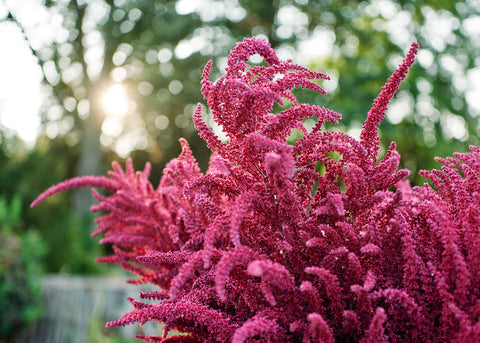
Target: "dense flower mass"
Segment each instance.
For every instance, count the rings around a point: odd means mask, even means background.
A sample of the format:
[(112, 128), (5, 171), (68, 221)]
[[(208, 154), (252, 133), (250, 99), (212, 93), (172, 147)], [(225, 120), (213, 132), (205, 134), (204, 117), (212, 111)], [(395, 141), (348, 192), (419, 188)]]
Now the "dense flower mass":
[[(132, 283), (151, 283), (157, 287), (151, 293), (140, 293), (140, 299), (159, 300), (146, 302), (129, 299), (134, 309), (107, 327), (156, 321), (165, 323), (164, 337), (140, 336), (148, 342), (364, 342), (479, 342), (480, 335), (480, 148), (472, 147), (470, 152), (439, 160), (443, 165), (441, 169), (422, 173), (431, 183), (412, 189), (405, 180), (408, 170), (398, 170), (400, 157), (393, 142), (383, 158), (379, 159), (378, 126), (390, 101), (414, 60), (418, 45), (414, 43), (403, 62), (384, 86), (367, 117), (359, 141), (341, 132), (324, 130), (325, 121), (336, 123), (341, 115), (326, 108), (299, 103), (291, 90), (299, 87), (325, 93), (315, 80), (329, 77), (289, 62), (281, 61), (267, 42), (253, 38), (237, 44), (228, 58), (226, 74), (214, 83), (209, 80), (211, 61), (206, 65), (202, 78), (202, 91), (215, 121), (222, 127), (229, 140), (224, 143), (205, 125), (200, 104), (193, 117), (197, 129), (212, 151), (210, 165), (206, 173), (201, 172), (185, 140), (181, 140), (182, 154), (167, 165), (157, 189), (148, 182), (149, 165), (135, 174), (131, 161), (127, 161), (126, 172), (116, 162), (108, 177), (80, 177), (54, 186), (41, 195), (33, 206), (55, 193), (78, 187), (104, 187), (113, 193), (108, 197), (92, 191), (99, 203), (91, 209), (107, 213), (97, 219), (98, 229), (93, 235), (104, 235), (100, 243), (113, 245), (115, 255), (99, 258), (100, 262), (119, 264), (139, 277)], [(266, 64), (250, 66), (247, 59), (256, 53), (262, 56)], [(293, 145), (286, 143), (293, 128), (304, 135)], [(303, 119), (316, 117), (316, 123), (311, 130), (304, 126)], [(166, 336), (173, 329), (187, 334)]]

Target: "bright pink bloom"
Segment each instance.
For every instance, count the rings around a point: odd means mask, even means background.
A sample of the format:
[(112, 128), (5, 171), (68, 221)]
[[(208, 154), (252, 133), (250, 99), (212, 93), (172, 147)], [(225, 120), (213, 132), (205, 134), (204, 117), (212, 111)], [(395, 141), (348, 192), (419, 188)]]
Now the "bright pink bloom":
[[(81, 186), (103, 187), (113, 192), (107, 198), (93, 192), (99, 203), (91, 210), (108, 212), (97, 219), (98, 229), (93, 235), (105, 234), (101, 242), (112, 244), (115, 254), (98, 261), (119, 264), (139, 277), (133, 283), (151, 283), (157, 287), (151, 292), (139, 294), (141, 299), (159, 299), (153, 304), (129, 299), (135, 309), (107, 326), (158, 321), (166, 324), (164, 337), (138, 336), (146, 341), (162, 342), (472, 342), (480, 339), (480, 149), (471, 146), (471, 152), (440, 160), (443, 169), (423, 173), (432, 183), (412, 189), (403, 179), (408, 175), (408, 170), (397, 170), (400, 158), (393, 142), (383, 158), (377, 162), (379, 147), (378, 126), (390, 101), (414, 60), (418, 45), (414, 43), (403, 62), (384, 86), (367, 117), (359, 141), (346, 134), (322, 129), (324, 121), (336, 123), (341, 116), (335, 112), (321, 107), (298, 103), (290, 89), (300, 87), (325, 93), (312, 79), (329, 79), (324, 75), (279, 59), (267, 42), (253, 38), (240, 43), (231, 51), (225, 76), (214, 83), (208, 80), (212, 62), (206, 65), (202, 78), (202, 90), (216, 122), (222, 126), (229, 140), (222, 143), (203, 121), (200, 104), (193, 117), (195, 126), (213, 152), (207, 173), (200, 171), (186, 141), (181, 140), (182, 154), (167, 165), (158, 189), (148, 182), (149, 166), (136, 174), (129, 159), (126, 173), (115, 163), (109, 177), (82, 177), (53, 187), (40, 196), (34, 205), (55, 193)], [(254, 53), (263, 56), (267, 65), (249, 67), (246, 61)], [(294, 127), (304, 134), (294, 145), (288, 145), (286, 138)], [(318, 121), (311, 131), (301, 121), (313, 115)], [(273, 114), (274, 103), (292, 106)], [(190, 334), (165, 337), (173, 329)]]

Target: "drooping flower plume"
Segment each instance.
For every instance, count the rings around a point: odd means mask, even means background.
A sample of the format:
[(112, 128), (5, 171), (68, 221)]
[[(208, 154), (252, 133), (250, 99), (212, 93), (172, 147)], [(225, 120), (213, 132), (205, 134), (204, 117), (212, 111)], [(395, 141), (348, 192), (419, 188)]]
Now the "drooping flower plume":
[[(113, 192), (108, 197), (92, 191), (99, 203), (91, 210), (107, 213), (97, 218), (98, 229), (93, 235), (104, 235), (100, 243), (113, 245), (114, 255), (98, 258), (100, 262), (119, 264), (137, 276), (131, 283), (152, 283), (152, 293), (140, 293), (140, 299), (159, 300), (153, 303), (129, 298), (134, 310), (106, 326), (116, 326), (153, 321), (165, 323), (164, 337), (137, 336), (147, 341), (160, 342), (466, 342), (480, 341), (480, 149), (471, 146), (471, 151), (440, 160), (443, 169), (422, 173), (431, 183), (412, 189), (405, 180), (408, 170), (398, 170), (400, 157), (393, 142), (382, 159), (378, 159), (379, 145), (378, 127), (393, 96), (413, 63), (419, 44), (413, 43), (405, 59), (382, 89), (366, 119), (359, 141), (341, 132), (324, 130), (323, 125), (327, 121), (337, 123), (341, 115), (327, 108), (299, 103), (291, 90), (299, 87), (325, 93), (316, 80), (329, 78), (288, 61), (281, 61), (267, 42), (253, 37), (237, 44), (230, 54), (225, 75), (213, 83), (209, 78), (212, 62), (207, 63), (202, 76), (202, 91), (214, 119), (226, 133), (228, 141), (222, 143), (203, 121), (201, 104), (193, 115), (195, 126), (212, 151), (209, 169), (201, 172), (185, 140), (181, 140), (182, 154), (167, 165), (157, 189), (148, 182), (150, 165), (136, 173), (129, 159), (125, 172), (116, 162), (108, 177), (80, 177), (54, 186), (38, 197), (33, 206), (55, 193), (78, 187), (101, 187)], [(256, 53), (262, 56), (266, 64), (250, 66), (247, 59)], [(304, 135), (293, 145), (286, 143), (293, 128)], [(302, 121), (312, 116), (317, 120), (314, 127), (307, 130)], [(188, 334), (166, 336), (172, 329)]]

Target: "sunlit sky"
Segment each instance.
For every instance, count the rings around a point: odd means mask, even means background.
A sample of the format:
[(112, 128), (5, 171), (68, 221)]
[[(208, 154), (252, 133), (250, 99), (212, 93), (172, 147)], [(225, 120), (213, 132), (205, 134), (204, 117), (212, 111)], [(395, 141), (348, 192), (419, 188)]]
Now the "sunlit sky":
[(32, 54), (22, 34), (14, 24), (8, 23), (2, 23), (0, 26), (0, 47), (2, 47), (0, 54), (0, 121), (2, 125), (18, 133), (20, 137), (31, 145), (34, 143), (40, 127), (40, 119), (39, 112), (43, 97), (41, 87), (41, 83), (42, 77), (41, 70)]
[[(16, 11), (23, 23), (29, 23), (40, 29), (27, 33), (31, 44), (35, 46), (58, 38), (58, 35), (68, 34), (61, 30), (61, 17), (57, 16), (52, 19), (41, 5), (39, 0), (6, 0), (0, 3), (0, 125), (14, 131), (32, 147), (40, 130), (40, 114), (42, 103), (46, 97), (46, 91), (41, 85), (42, 75), (41, 70), (26, 41), (24, 35), (14, 23), (2, 20), (7, 14), (5, 4)], [(318, 28), (311, 32), (306, 31), (308, 17), (293, 6), (281, 7), (276, 19), (279, 25), (276, 33), (279, 37), (288, 38), (294, 34), (298, 37), (304, 37), (298, 40), (297, 50), (287, 46), (278, 48), (278, 53), (281, 58), (292, 58), (298, 63), (306, 65), (312, 59), (327, 55), (338, 53), (335, 49), (335, 35), (326, 28)], [(386, 31), (393, 42), (406, 49), (415, 38), (408, 30), (409, 16), (408, 12), (397, 12), (390, 0), (376, 0), (369, 10), (380, 12), (382, 16), (388, 20), (382, 29)], [(425, 11), (427, 21), (422, 30), (423, 37), (429, 37), (430, 45), (441, 52), (445, 44), (452, 44), (453, 30), (461, 24), (455, 18), (436, 14), (433, 10)], [(110, 115), (102, 127), (104, 133), (122, 131), (116, 125), (115, 119), (126, 114), (130, 105), (123, 87), (120, 82), (123, 78), (119, 75), (118, 82), (104, 92), (103, 101), (106, 112)], [(480, 115), (480, 66), (463, 75), (459, 74), (453, 79), (455, 88), (465, 90), (470, 112), (474, 115)], [(427, 96), (414, 105), (413, 100), (404, 94), (398, 94), (387, 116), (392, 123), (397, 123), (413, 109), (427, 113), (435, 111)], [(179, 14), (186, 14), (197, 10), (205, 20), (213, 13), (210, 6), (208, 11), (202, 11), (206, 4), (212, 4), (212, 0), (182, 0), (177, 3), (176, 9)], [(201, 36), (181, 41), (173, 52), (177, 58), (184, 58), (196, 51), (204, 44)], [(465, 129), (462, 117), (446, 113), (443, 120), (448, 134), (460, 139)], [(480, 40), (480, 16), (475, 14), (468, 20), (461, 23), (462, 29), (474, 39)], [(455, 75), (460, 66), (452, 57), (444, 56), (440, 62), (443, 67)], [(426, 68), (433, 63), (433, 53), (423, 48), (418, 55), (418, 62)], [(234, 21), (240, 20), (247, 14), (238, 6), (232, 9), (220, 9)], [(422, 84), (428, 95), (428, 82), (420, 77), (417, 83)], [(324, 86), (331, 91), (336, 85), (334, 74), (329, 85)], [(159, 118), (159, 126), (165, 126), (165, 118)], [(161, 51), (157, 54), (159, 59), (167, 58)], [(174, 94), (176, 84), (172, 84), (170, 92)], [(351, 41), (351, 46), (354, 50), (358, 42)], [(172, 58), (172, 52), (168, 51), (168, 59)], [(90, 67), (95, 68), (95, 62)]]

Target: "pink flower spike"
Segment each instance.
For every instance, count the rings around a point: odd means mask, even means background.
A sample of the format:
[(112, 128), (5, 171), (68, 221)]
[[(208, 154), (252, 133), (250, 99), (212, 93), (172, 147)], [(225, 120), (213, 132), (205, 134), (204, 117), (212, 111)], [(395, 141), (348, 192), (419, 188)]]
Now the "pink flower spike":
[(42, 193), (31, 203), (30, 207), (32, 208), (36, 206), (47, 198), (55, 194), (67, 191), (68, 190), (85, 187), (96, 187), (103, 188), (108, 190), (113, 191), (117, 188), (117, 183), (109, 178), (102, 176), (83, 176), (81, 177), (76, 177), (66, 181), (60, 183), (51, 187)]
[(361, 341), (361, 343), (375, 343), (382, 342), (384, 335), (384, 324), (387, 318), (384, 308), (378, 307), (370, 325), (370, 326), (364, 337)]
[(368, 153), (369, 158), (372, 164), (375, 164), (379, 148), (380, 141), (378, 134), (378, 125), (384, 117), (389, 103), (398, 89), (401, 82), (406, 77), (409, 68), (413, 63), (420, 44), (414, 42), (412, 45), (406, 57), (400, 66), (395, 71), (383, 87), (381, 92), (375, 100), (373, 105), (367, 116), (360, 136), (362, 145), (364, 146)]

